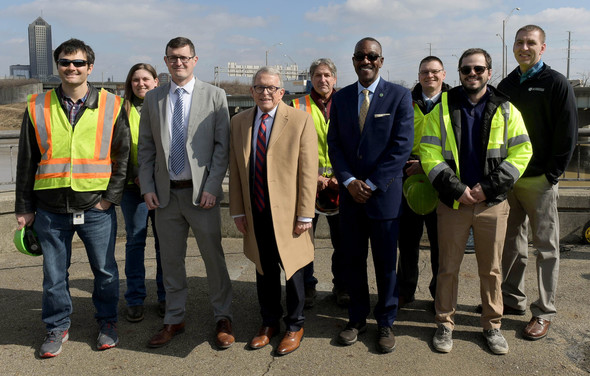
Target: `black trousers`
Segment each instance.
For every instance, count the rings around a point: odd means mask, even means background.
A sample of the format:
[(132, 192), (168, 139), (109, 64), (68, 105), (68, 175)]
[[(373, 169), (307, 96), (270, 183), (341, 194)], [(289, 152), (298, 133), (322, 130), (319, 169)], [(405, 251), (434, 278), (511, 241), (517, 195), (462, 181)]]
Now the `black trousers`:
[(436, 283), (438, 271), (438, 262), (439, 254), (436, 210), (426, 215), (419, 215), (412, 211), (408, 205), (405, 197), (402, 197), (402, 206), (403, 210), (400, 220), (400, 229), (398, 242), (399, 248), (399, 257), (397, 273), (397, 278), (399, 289), (399, 296), (405, 298), (407, 302), (413, 300), (417, 286), (419, 273), (418, 268), (420, 240), (422, 236), (425, 223), (430, 244), (432, 278), (429, 285), (429, 290), (434, 300), (436, 289)]
[[(281, 303), (281, 270), (282, 264), (277, 246), (271, 213), (268, 203), (262, 212), (258, 212), (253, 204), (253, 210), (254, 230), (258, 246), (263, 274), (256, 272), (256, 282), (258, 298), (261, 309), (261, 314), (264, 326), (279, 326), (280, 320), (283, 316), (283, 309)], [(304, 268), (300, 268), (291, 278), (286, 281), (286, 296), (287, 314), (284, 318), (287, 331), (297, 331), (304, 325), (304, 315), (303, 311), (305, 298), (304, 277)]]

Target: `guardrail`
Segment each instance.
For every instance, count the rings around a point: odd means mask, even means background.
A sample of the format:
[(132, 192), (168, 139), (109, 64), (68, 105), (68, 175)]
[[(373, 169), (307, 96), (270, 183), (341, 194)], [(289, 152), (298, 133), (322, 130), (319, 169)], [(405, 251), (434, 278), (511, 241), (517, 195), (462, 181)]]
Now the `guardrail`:
[[(590, 128), (579, 128), (578, 133), (578, 138), (574, 155), (566, 172), (560, 177), (560, 181), (566, 184), (560, 184), (560, 188), (590, 188)], [(14, 144), (0, 144), (0, 152), (4, 149), (9, 149), (9, 166), (10, 173), (0, 174), (0, 186), (6, 185), (15, 184), (15, 172), (17, 160), (18, 143)], [(11, 139), (18, 140), (19, 135), (19, 131), (6, 131), (0, 133), (0, 139)], [(588, 164), (588, 171), (583, 164)], [(3, 170), (8, 169), (7, 165)], [(0, 164), (7, 162), (0, 162)]]

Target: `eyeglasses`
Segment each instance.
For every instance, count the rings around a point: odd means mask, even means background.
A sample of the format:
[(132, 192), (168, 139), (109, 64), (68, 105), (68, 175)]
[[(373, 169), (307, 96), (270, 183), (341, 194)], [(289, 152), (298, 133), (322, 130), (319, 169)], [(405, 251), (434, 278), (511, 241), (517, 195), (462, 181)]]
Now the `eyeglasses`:
[(167, 61), (170, 63), (175, 63), (179, 61), (184, 64), (188, 62), (189, 60), (194, 58), (196, 56), (166, 56)]
[(252, 87), (256, 93), (261, 94), (262, 94), (265, 90), (269, 92), (267, 93), (274, 94), (278, 89), (279, 91), (280, 87), (274, 86), (266, 86), (256, 85)]
[(358, 62), (362, 62), (366, 57), (370, 62), (374, 62), (382, 56), (379, 55), (374, 53), (366, 54), (365, 54), (361, 52), (356, 52), (353, 56), (354, 60)]
[(423, 76), (428, 76), (430, 74), (435, 75), (443, 71), (443, 69), (438, 69), (434, 70), (427, 70), (419, 71), (419, 74)]
[(472, 70), (478, 75), (480, 75), (485, 72), (488, 68), (485, 66), (464, 66), (460, 68), (459, 67), (459, 72), (464, 75), (466, 75), (470, 74)]
[(87, 60), (77, 59), (73, 60), (63, 59), (58, 59), (57, 63), (61, 66), (64, 67), (69, 67), (71, 63), (72, 64), (76, 67), (78, 68), (86, 66), (89, 62)]

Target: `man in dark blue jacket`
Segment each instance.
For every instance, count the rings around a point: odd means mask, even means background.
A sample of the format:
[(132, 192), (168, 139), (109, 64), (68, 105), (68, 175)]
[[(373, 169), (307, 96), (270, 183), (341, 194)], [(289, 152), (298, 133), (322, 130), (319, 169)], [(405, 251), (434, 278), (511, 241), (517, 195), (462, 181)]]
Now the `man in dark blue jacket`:
[(367, 271), (368, 242), (370, 239), (377, 282), (378, 300), (374, 313), (378, 326), (378, 349), (385, 353), (393, 351), (395, 343), (392, 327), (398, 308), (398, 294), (396, 272), (397, 241), (401, 200), (403, 168), (410, 154), (413, 141), (413, 111), (410, 91), (400, 86), (384, 81), (378, 74), (384, 60), (380, 43), (372, 38), (365, 38), (357, 42), (352, 60), (358, 78), (357, 82), (342, 89), (333, 96), (328, 136), (329, 154), (337, 179), (341, 183), (340, 204), (342, 247), (347, 287), (350, 296), (349, 322), (338, 338), (339, 344), (348, 345), (355, 343), (358, 335), (367, 330), (366, 320), (370, 311), (370, 304)]

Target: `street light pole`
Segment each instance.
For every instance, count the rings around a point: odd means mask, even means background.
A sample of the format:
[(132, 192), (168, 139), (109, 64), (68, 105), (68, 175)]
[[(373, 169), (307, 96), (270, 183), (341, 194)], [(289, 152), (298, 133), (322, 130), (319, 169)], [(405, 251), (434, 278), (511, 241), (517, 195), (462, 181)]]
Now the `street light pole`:
[(265, 66), (268, 66), (268, 55), (271, 49), (276, 46), (278, 45), (282, 45), (284, 43), (280, 42), (278, 43), (276, 43), (272, 45), (269, 49), (264, 52), (266, 52), (265, 59)]
[(507, 68), (507, 47), (505, 41), (506, 41), (505, 36), (505, 27), (507, 22), (509, 18), (515, 10), (519, 11), (521, 9), (518, 7), (514, 8), (513, 8), (505, 19), (503, 19), (502, 41), (503, 45), (502, 52), (502, 78), (506, 78)]

